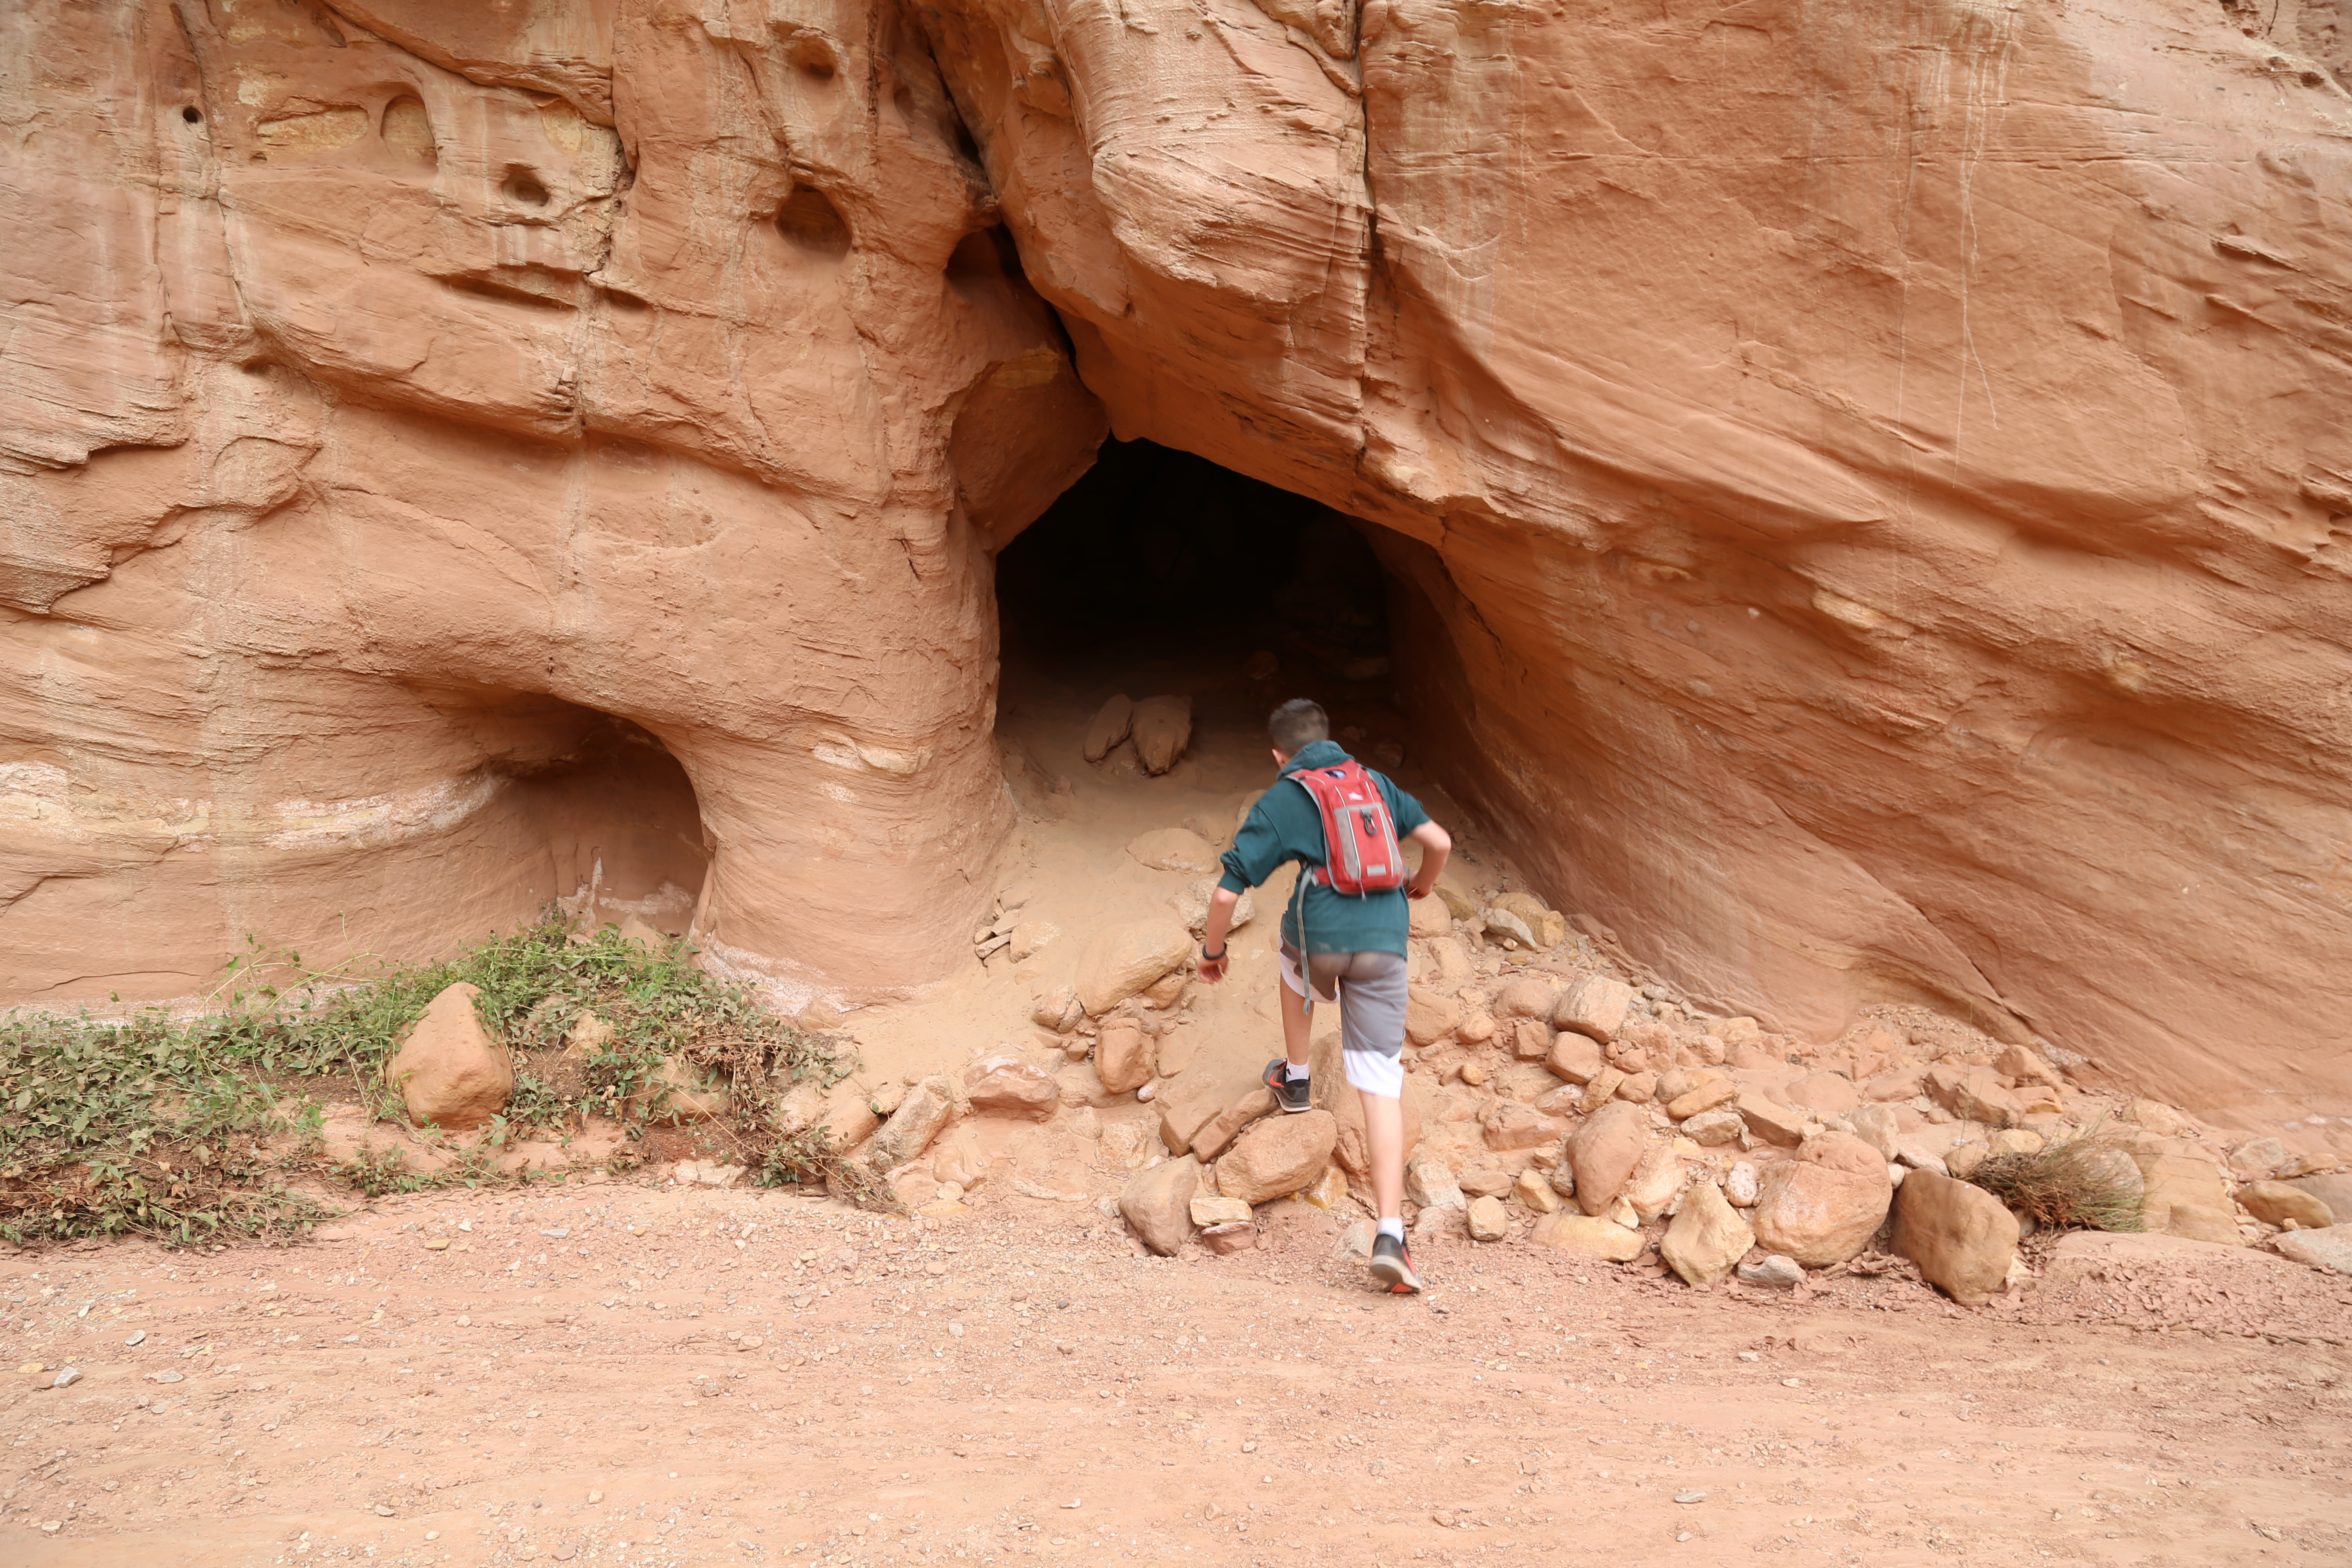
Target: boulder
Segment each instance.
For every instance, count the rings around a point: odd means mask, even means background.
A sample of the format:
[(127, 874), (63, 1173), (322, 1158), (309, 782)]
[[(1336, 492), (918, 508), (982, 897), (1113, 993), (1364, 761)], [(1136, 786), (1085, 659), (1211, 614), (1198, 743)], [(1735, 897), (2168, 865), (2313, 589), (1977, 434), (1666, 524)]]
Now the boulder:
[(1571, 1083), (1588, 1086), (1605, 1070), (1611, 1071), (1599, 1044), (1587, 1035), (1573, 1031), (1563, 1031), (1555, 1036), (1546, 1064), (1556, 1075)]
[(1474, 1199), (1483, 1196), (1499, 1196), (1508, 1192), (1514, 1184), (1513, 1174), (1496, 1166), (1474, 1166), (1464, 1170), (1457, 1178), (1460, 1187), (1466, 1195)]
[[(1184, 886), (1171, 895), (1168, 901), (1196, 942), (1203, 939), (1212, 900), (1219, 883), (1219, 878), (1203, 877)], [(1254, 894), (1245, 889), (1239, 897), (1228, 920), (1228, 932), (1236, 931), (1252, 922), (1255, 916)]]
[(1141, 993), (1191, 958), (1193, 949), (1191, 934), (1174, 920), (1150, 920), (1112, 926), (1100, 931), (1087, 943), (1079, 957), (1075, 984), (1076, 996), (1087, 1012), (1099, 1017), (1129, 996)]
[(1762, 1176), (1753, 1222), (1759, 1245), (1814, 1268), (1842, 1262), (1859, 1254), (1885, 1218), (1894, 1190), (1883, 1163), (1869, 1176), (1801, 1159), (1776, 1163)]
[(1671, 1142), (1658, 1141), (1650, 1143), (1618, 1195), (1632, 1207), (1638, 1219), (1647, 1222), (1672, 1209), (1692, 1180), (1688, 1170)]
[(1531, 936), (1535, 946), (1547, 950), (1557, 947), (1565, 940), (1567, 922), (1562, 915), (1545, 907), (1540, 900), (1522, 890), (1501, 893), (1492, 900), (1492, 909), (1517, 917)]
[(1135, 705), (1131, 699), (1121, 693), (1108, 700), (1090, 722), (1082, 748), (1085, 758), (1088, 763), (1098, 762), (1129, 736), (1135, 714)]
[(1885, 1105), (1868, 1103), (1847, 1114), (1847, 1121), (1855, 1135), (1873, 1147), (1887, 1161), (1896, 1160), (1902, 1131), (1900, 1121), (1895, 1111)]
[(1191, 1138), (1191, 1151), (1203, 1161), (1214, 1161), (1246, 1127), (1276, 1111), (1276, 1102), (1272, 1090), (1260, 1086), (1230, 1103)]
[(1730, 1205), (1712, 1181), (1693, 1182), (1679, 1209), (1658, 1245), (1661, 1258), (1687, 1285), (1709, 1286), (1727, 1277), (1754, 1243), (1754, 1233), (1745, 1218)]
[(888, 1172), (919, 1158), (960, 1109), (955, 1086), (944, 1075), (933, 1075), (909, 1089), (901, 1103), (871, 1140), (864, 1159), (876, 1173)]
[(1582, 1123), (1568, 1140), (1568, 1163), (1573, 1172), (1578, 1203), (1587, 1215), (1602, 1214), (1617, 1197), (1651, 1142), (1646, 1115), (1634, 1106), (1617, 1100), (1599, 1109)]
[(1202, 875), (1217, 872), (1221, 860), (1215, 848), (1198, 834), (1182, 827), (1170, 827), (1150, 831), (1130, 841), (1126, 847), (1127, 855), (1150, 869)]
[(1645, 1244), (1641, 1233), (1602, 1219), (1565, 1209), (1538, 1221), (1531, 1235), (1534, 1240), (1549, 1247), (1616, 1262), (1629, 1261), (1642, 1253)]
[(1461, 1018), (1461, 1005), (1458, 999), (1427, 985), (1414, 984), (1408, 987), (1404, 1026), (1406, 1039), (1417, 1046), (1429, 1046), (1442, 1039), (1454, 1029)]
[(1653, 1071), (1644, 1070), (1628, 1074), (1615, 1086), (1614, 1098), (1639, 1104), (1648, 1104), (1654, 1097), (1656, 1076)]
[(1259, 1232), (1254, 1223), (1224, 1223), (1202, 1230), (1200, 1234), (1202, 1245), (1209, 1252), (1220, 1256), (1228, 1256), (1243, 1251), (1252, 1249), (1260, 1245)]
[(1192, 1142), (1225, 1106), (1227, 1090), (1209, 1076), (1205, 1068), (1188, 1073), (1161, 1087), (1154, 1101), (1160, 1110), (1160, 1131), (1162, 1141), (1171, 1154), (1182, 1154), (1192, 1147)]
[(1132, 1018), (1114, 1018), (1104, 1021), (1098, 1032), (1094, 1059), (1097, 1072), (1106, 1089), (1117, 1095), (1132, 1092), (1150, 1081), (1154, 1072), (1155, 1040)]
[(1921, 1064), (1907, 1064), (1900, 1067), (1891, 1068), (1872, 1077), (1860, 1086), (1863, 1097), (1872, 1102), (1889, 1103), (1912, 1100), (1924, 1091), (1927, 1068)]
[(1538, 1112), (1530, 1106), (1513, 1101), (1500, 1100), (1490, 1103), (1479, 1117), (1486, 1147), (1498, 1151), (1527, 1149), (1559, 1143), (1566, 1130), (1564, 1123)]
[(1055, 1077), (1016, 1053), (1002, 1049), (975, 1060), (964, 1072), (965, 1097), (974, 1113), (1042, 1121), (1050, 1120), (1060, 1109), (1060, 1084)]
[(778, 1112), (779, 1126), (788, 1133), (799, 1133), (823, 1128), (822, 1146), (827, 1153), (843, 1153), (865, 1142), (881, 1125), (882, 1118), (873, 1108), (865, 1087), (845, 1080), (825, 1090), (810, 1082), (798, 1083), (784, 1090)]
[(1192, 734), (1192, 705), (1190, 696), (1155, 696), (1136, 705), (1130, 731), (1137, 755), (1147, 773), (1156, 775), (1167, 773), (1185, 753)]
[(1801, 1161), (1825, 1165), (1858, 1175), (1884, 1175), (1888, 1161), (1875, 1147), (1852, 1134), (1827, 1129), (1803, 1140), (1796, 1157)]
[(2240, 1206), (2263, 1225), (2286, 1225), (2289, 1219), (2305, 1229), (2326, 1229), (2336, 1221), (2336, 1213), (2301, 1187), (2290, 1187), (2284, 1183), (2247, 1183), (2236, 1192)]
[(2252, 1180), (2273, 1179), (2296, 1173), (2301, 1168), (2301, 1163), (2276, 1137), (2264, 1137), (2248, 1141), (2229, 1151), (2230, 1168), (2242, 1178)]
[(1066, 1032), (1076, 1026), (1084, 1016), (1084, 1009), (1078, 999), (1075, 986), (1066, 984), (1033, 998), (1031, 1020), (1039, 1027), (1056, 1034)]
[(1925, 1089), (1932, 1100), (1962, 1120), (1978, 1121), (1992, 1129), (2014, 1126), (2023, 1114), (2022, 1103), (2001, 1082), (1990, 1067), (1937, 1065), (1927, 1070)]
[(1894, 1202), (1893, 1250), (1916, 1263), (1922, 1277), (1964, 1305), (1976, 1306), (2004, 1288), (2016, 1256), (2021, 1229), (2017, 1219), (2000, 1201), (1982, 1189), (1928, 1172), (1914, 1172), (1905, 1180)]
[(2352, 1224), (2340, 1224), (2322, 1229), (2292, 1231), (2280, 1235), (2273, 1243), (2281, 1256), (2313, 1268), (2352, 1276)]
[(2004, 1047), (1995, 1058), (1993, 1066), (1996, 1072), (2020, 1084), (2032, 1083), (2053, 1089), (2063, 1088), (2063, 1079), (2055, 1068), (2029, 1047), (2013, 1043)]
[(2316, 1197), (2342, 1220), (2352, 1221), (2352, 1174), (2316, 1174), (2288, 1179), (2286, 1184)]
[(1430, 897), (1408, 900), (1409, 936), (1413, 939), (1431, 939), (1451, 935), (1454, 918), (1442, 898)]
[(1188, 1204), (1189, 1217), (1195, 1227), (1204, 1230), (1215, 1226), (1251, 1223), (1254, 1212), (1249, 1204), (1236, 1197), (1207, 1194), (1196, 1192)]
[(2183, 1114), (2166, 1103), (2145, 1098), (2132, 1100), (2126, 1109), (2126, 1118), (2158, 1136), (2176, 1137), (2193, 1134), (2194, 1129)]
[(2176, 1154), (2152, 1149), (2134, 1149), (2129, 1152), (2144, 1180), (2143, 1219), (2147, 1229), (2231, 1246), (2242, 1243), (2237, 1232), (2230, 1184), (2220, 1166), (2208, 1160), (2192, 1154)]
[(1338, 1122), (1328, 1112), (1311, 1110), (1302, 1113), (1276, 1116), (1249, 1127), (1216, 1163), (1216, 1185), (1222, 1194), (1254, 1205), (1289, 1195), (1315, 1181), (1330, 1163), (1337, 1139)]
[(1680, 1130), (1682, 1135), (1704, 1147), (1717, 1147), (1736, 1144), (1744, 1146), (1746, 1140), (1746, 1121), (1734, 1110), (1717, 1110), (1691, 1117), (1684, 1122)]
[(1557, 1028), (1577, 1032), (1604, 1043), (1612, 1042), (1625, 1025), (1636, 994), (1632, 986), (1604, 975), (1583, 975), (1560, 994), (1553, 1009), (1551, 1021)]
[(1118, 1202), (1120, 1215), (1148, 1248), (1162, 1256), (1172, 1256), (1192, 1234), (1190, 1206), (1199, 1189), (1202, 1169), (1199, 1161), (1185, 1155), (1134, 1173), (1122, 1187)]
[(1425, 1210), (1466, 1207), (1466, 1198), (1444, 1161), (1433, 1153), (1423, 1153), (1408, 1158), (1405, 1177), (1405, 1194), (1417, 1205)]
[(1103, 1085), (1097, 1070), (1091, 1061), (1073, 1060), (1054, 1074), (1062, 1105), (1072, 1109), (1107, 1107), (1118, 1101), (1122, 1097), (1113, 1093)]
[(1667, 1102), (1664, 1108), (1667, 1115), (1675, 1121), (1683, 1121), (1730, 1103), (1738, 1097), (1739, 1089), (1736, 1082), (1727, 1078), (1713, 1078), (1698, 1084)]
[(1489, 1242), (1502, 1239), (1509, 1234), (1510, 1223), (1507, 1210), (1499, 1197), (1481, 1196), (1469, 1203), (1465, 1218), (1467, 1232), (1474, 1241)]
[(437, 993), (384, 1067), (385, 1082), (401, 1095), (412, 1122), (460, 1131), (482, 1126), (504, 1109), (514, 1089), (514, 1072), (509, 1054), (484, 1028), (474, 1009), (479, 988), (460, 981)]
[(1759, 1141), (1787, 1148), (1797, 1148), (1802, 1142), (1808, 1116), (1804, 1111), (1769, 1100), (1761, 1091), (1753, 1089), (1742, 1091), (1735, 1105), (1749, 1133)]
[(1817, 1071), (1801, 1076), (1789, 1084), (1783, 1092), (1790, 1104), (1821, 1114), (1846, 1114), (1856, 1110), (1863, 1103), (1859, 1090), (1844, 1075), (1831, 1071)]
[(1553, 992), (1548, 982), (1538, 975), (1522, 975), (1505, 985), (1495, 996), (1489, 1010), (1497, 1020), (1542, 1017), (1550, 1012), (1554, 1005)]
[(1520, 1173), (1511, 1190), (1511, 1195), (1524, 1206), (1540, 1214), (1556, 1213), (1561, 1206), (1561, 1195), (1555, 1191), (1544, 1172), (1532, 1168)]

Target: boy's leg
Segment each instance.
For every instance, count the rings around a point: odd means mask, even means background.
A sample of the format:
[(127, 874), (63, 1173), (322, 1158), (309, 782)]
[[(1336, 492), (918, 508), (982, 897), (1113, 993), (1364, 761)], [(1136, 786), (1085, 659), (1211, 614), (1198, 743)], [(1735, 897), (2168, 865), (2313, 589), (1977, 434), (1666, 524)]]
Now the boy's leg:
[(1392, 953), (1355, 953), (1341, 995), (1343, 1058), (1349, 1081), (1360, 1093), (1379, 1218), (1370, 1268), (1375, 1279), (1401, 1294), (1420, 1289), (1420, 1282), (1410, 1258), (1402, 1215), (1404, 1155), (1402, 1110), (1403, 1021), (1407, 994), (1405, 960)]
[(1311, 1109), (1310, 1068), (1312, 998), (1308, 992), (1309, 980), (1297, 955), (1286, 944), (1278, 944), (1280, 981), (1276, 992), (1281, 1009), (1285, 1057), (1268, 1063), (1261, 1080), (1275, 1095), (1279, 1108), (1286, 1113), (1302, 1113)]
[(1401, 1219), (1403, 1183), (1402, 1121), (1401, 1098), (1359, 1090), (1364, 1116), (1373, 1187), (1381, 1220)]

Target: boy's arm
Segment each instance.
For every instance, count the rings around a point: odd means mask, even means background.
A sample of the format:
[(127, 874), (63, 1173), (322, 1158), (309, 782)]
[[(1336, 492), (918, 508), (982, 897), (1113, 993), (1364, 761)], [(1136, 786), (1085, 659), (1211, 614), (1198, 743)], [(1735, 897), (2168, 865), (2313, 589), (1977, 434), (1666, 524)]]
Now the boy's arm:
[(1446, 831), (1433, 821), (1425, 821), (1407, 835), (1408, 839), (1418, 842), (1424, 847), (1420, 867), (1407, 889), (1409, 897), (1416, 900), (1427, 897), (1433, 888), (1450, 855), (1451, 839)]
[(1214, 984), (1223, 978), (1226, 967), (1230, 922), (1240, 895), (1221, 886), (1212, 894), (1197, 973), (1204, 983)]

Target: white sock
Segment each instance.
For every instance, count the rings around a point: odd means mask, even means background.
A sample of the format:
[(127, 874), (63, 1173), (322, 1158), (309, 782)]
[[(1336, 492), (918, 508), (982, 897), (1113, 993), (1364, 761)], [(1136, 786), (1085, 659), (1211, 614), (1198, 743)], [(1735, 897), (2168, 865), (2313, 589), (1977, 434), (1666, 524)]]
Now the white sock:
[(1285, 1068), (1286, 1080), (1292, 1082), (1307, 1081), (1309, 1078), (1309, 1066), (1286, 1061)]
[(1378, 1234), (1402, 1242), (1406, 1237), (1404, 1223), (1401, 1217), (1381, 1218), (1378, 1223)]

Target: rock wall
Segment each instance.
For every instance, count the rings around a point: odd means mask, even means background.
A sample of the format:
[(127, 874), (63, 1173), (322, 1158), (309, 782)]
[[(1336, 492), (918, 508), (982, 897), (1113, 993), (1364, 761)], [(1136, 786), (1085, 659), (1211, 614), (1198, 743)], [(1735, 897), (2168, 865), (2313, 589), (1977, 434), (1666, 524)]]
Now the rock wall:
[(2014, 1038), (2034, 1035), (2200, 1106), (2278, 1090), (2352, 1099), (2346, 972), (2352, 610), (2352, 118), (2337, 0), (2246, 10), (2162, 0), (2095, 8), (1945, 0), (1861, 8), (1777, 0), (1723, 5), (1349, 0), (947, 0), (926, 16), (1033, 279), (1060, 312), (1118, 433), (1188, 447), (1369, 519), (1397, 582), (1400, 674), (1434, 763), (1517, 844), (1535, 880), (1704, 995), (1829, 1034), (1870, 1000), (1923, 1000)]
[(1587, 912), (1697, 994), (1818, 1035), (1872, 1001), (1922, 1000), (2210, 1107), (2277, 1085), (2352, 1100), (2347, 1003), (2352, 454), (2352, 110), (2343, 0), (2061, 6), (1926, 0), (1882, 7), (1373, 0), (549, 0), (490, 8), (396, 0), (33, 0), (4, 16), (7, 333), (0, 387), (0, 944), (9, 1000), (184, 995), (249, 931), (324, 956), (444, 944), (562, 895), (693, 920), (721, 962), (797, 991), (873, 993), (942, 973), (961, 946), (1008, 817), (990, 746), (994, 627), (988, 557), (1083, 469), (1105, 425), (1206, 456), (1366, 519), (1393, 577), (1401, 679), (1435, 763), (1557, 902)]
[(47, 3), (8, 7), (5, 40), (7, 372), (0, 381), (0, 940), (6, 1001), (180, 997), (208, 984), (249, 932), (321, 964), (357, 952), (430, 952), (565, 898), (698, 930), (722, 961), (794, 990), (875, 990), (937, 969), (967, 936), (1009, 814), (991, 745), (994, 638), (988, 554), (1085, 468), (1103, 427), (1049, 313), (1020, 279), (922, 37), (886, 7), (556, 4)]

